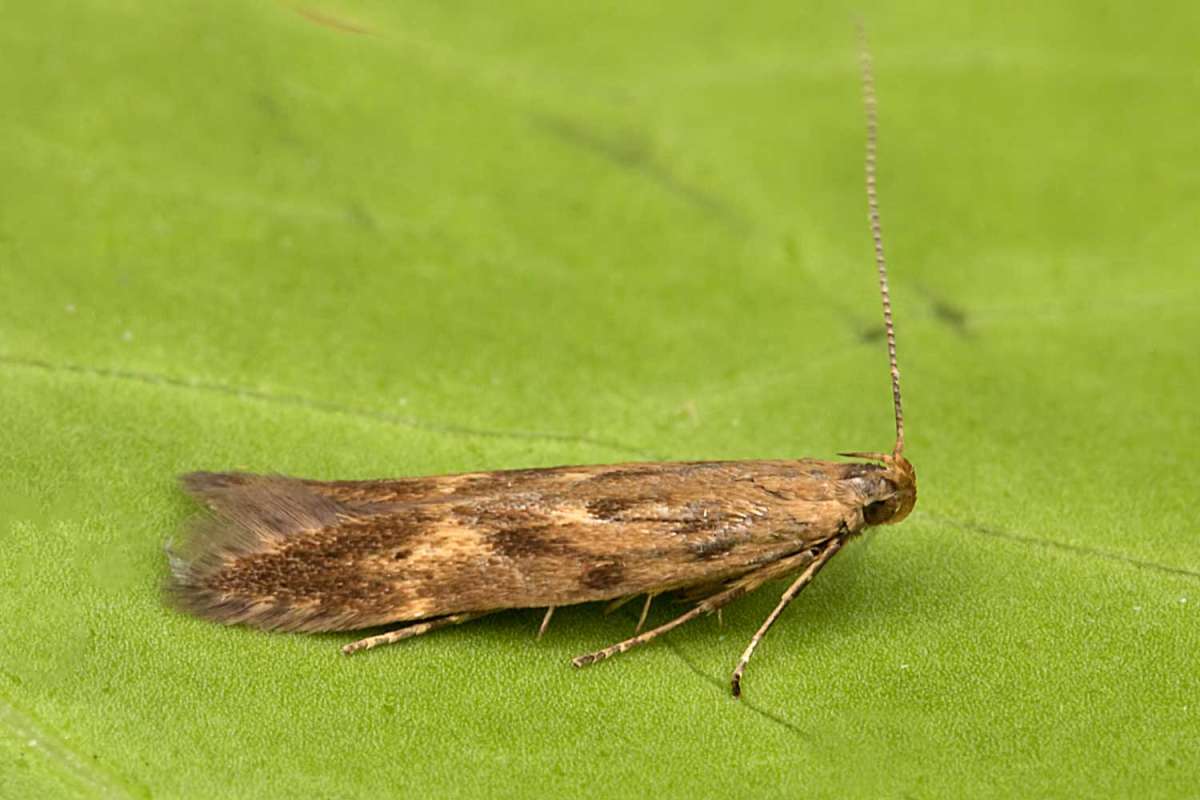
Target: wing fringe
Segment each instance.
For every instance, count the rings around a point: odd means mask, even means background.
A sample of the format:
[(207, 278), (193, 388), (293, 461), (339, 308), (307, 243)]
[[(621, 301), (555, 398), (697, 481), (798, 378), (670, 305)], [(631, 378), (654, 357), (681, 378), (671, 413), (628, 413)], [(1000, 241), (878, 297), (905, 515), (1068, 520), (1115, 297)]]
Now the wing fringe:
[(316, 493), (299, 480), (279, 476), (231, 473), (194, 472), (180, 476), (181, 488), (208, 508), (210, 513), (198, 515), (186, 524), (181, 543), (168, 542), (166, 549), (170, 571), (165, 590), (171, 605), (183, 611), (225, 624), (247, 623), (259, 628), (298, 630), (330, 630), (345, 626), (351, 616), (314, 605), (310, 607), (264, 597), (254, 597), (219, 587), (221, 575), (235, 559), (276, 549), (290, 537), (337, 525), (343, 509), (337, 502)]

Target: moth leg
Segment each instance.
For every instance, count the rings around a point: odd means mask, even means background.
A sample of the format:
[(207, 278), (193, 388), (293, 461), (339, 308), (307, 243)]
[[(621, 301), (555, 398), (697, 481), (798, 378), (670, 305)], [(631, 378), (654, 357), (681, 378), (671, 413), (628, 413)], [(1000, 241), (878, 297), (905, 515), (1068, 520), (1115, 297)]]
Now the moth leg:
[(687, 622), (705, 613), (705, 607), (701, 604), (673, 620), (649, 631), (640, 634), (604, 649), (577, 657), (572, 660), (572, 664), (578, 668), (586, 666), (624, 652), (638, 645), (642, 644)]
[(645, 623), (652, 601), (655, 597), (655, 593), (647, 593), (646, 597), (639, 619), (635, 628), (635, 634), (640, 633)]
[(536, 636), (536, 640), (540, 641), (547, 628), (551, 618), (555, 610), (556, 606), (548, 606), (543, 619), (540, 625)]
[(627, 595), (615, 599), (609, 602), (605, 607), (603, 612), (606, 616), (614, 612), (622, 607), (636, 597), (636, 595)]
[(727, 589), (707, 597), (686, 613), (660, 626), (598, 651), (582, 655), (573, 659), (572, 664), (577, 668), (587, 666), (627, 651), (638, 645), (643, 644), (701, 615), (715, 611), (756, 588), (766, 581), (810, 564), (814, 557), (810, 549), (794, 555), (786, 557), (737, 579)]
[(347, 655), (421, 635), (440, 628), (458, 624), (484, 616), (487, 612), (479, 613), (465, 613), (453, 614), (412, 624), (353, 642), (342, 647), (342, 652)]
[(731, 677), (731, 689), (734, 697), (740, 697), (741, 691), (740, 684), (743, 673), (757, 646), (768, 630), (780, 616), (787, 605), (808, 585), (823, 566), (842, 546), (845, 540), (841, 538), (836, 538), (829, 541), (825, 547), (783, 594), (780, 601), (755, 634), (740, 659)]

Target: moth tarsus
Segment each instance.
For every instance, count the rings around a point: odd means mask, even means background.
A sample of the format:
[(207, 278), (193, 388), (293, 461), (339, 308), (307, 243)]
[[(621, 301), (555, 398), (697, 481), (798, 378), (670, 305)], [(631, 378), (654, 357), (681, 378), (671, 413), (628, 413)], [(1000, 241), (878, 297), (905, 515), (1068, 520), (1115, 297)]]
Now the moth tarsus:
[(342, 652), (347, 655), (384, 645), (394, 643), (430, 632), (447, 626), (460, 624), (484, 616), (487, 612), (481, 613), (462, 613), (433, 618), (424, 621), (406, 625), (383, 633), (358, 640), (342, 647)]
[(542, 638), (548, 626), (556, 607), (557, 606), (553, 606), (548, 606), (536, 635), (536, 639), (540, 641)]
[[(635, 597), (646, 596), (632, 637), (572, 660), (580, 668), (618, 655), (724, 606), (774, 579), (793, 580), (747, 645), (731, 677), (732, 694), (737, 698), (748, 662), (774, 622), (847, 541), (872, 526), (897, 523), (906, 517), (916, 502), (916, 473), (906, 457), (899, 377), (876, 186), (876, 106), (870, 56), (862, 36), (861, 61), (867, 136), (865, 166), (869, 221), (883, 305), (897, 437), (891, 453), (842, 453), (860, 461), (792, 460), (641, 463), (528, 469), (386, 480), (320, 481), (237, 473), (193, 473), (182, 478), (182, 487), (211, 511), (195, 521), (182, 546), (168, 552), (170, 594), (178, 607), (217, 622), (291, 631), (349, 631), (390, 625), (399, 627), (344, 645), (347, 654), (397, 642), (505, 609), (546, 608), (536, 636), (541, 639), (557, 606), (607, 600), (609, 612)], [(664, 624), (644, 630), (653, 597), (673, 592), (694, 605)]]
[(647, 619), (650, 608), (655, 595), (651, 592), (647, 592), (640, 616), (634, 630), (635, 634), (640, 633), (644, 626)]

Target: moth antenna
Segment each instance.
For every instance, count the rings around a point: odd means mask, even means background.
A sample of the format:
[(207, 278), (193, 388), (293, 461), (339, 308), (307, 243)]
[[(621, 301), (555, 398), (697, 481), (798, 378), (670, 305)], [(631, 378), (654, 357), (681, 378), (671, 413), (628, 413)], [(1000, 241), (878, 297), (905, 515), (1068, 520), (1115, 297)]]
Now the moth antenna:
[(899, 372), (897, 361), (895, 338), (881, 228), (876, 177), (877, 151), (877, 108), (871, 55), (865, 29), (861, 20), (856, 20), (859, 43), (863, 98), (866, 121), (865, 174), (870, 230), (873, 242), (880, 287), (889, 358), (896, 427), (896, 439), (893, 455), (898, 457), (902, 454), (904, 445), (904, 431)]

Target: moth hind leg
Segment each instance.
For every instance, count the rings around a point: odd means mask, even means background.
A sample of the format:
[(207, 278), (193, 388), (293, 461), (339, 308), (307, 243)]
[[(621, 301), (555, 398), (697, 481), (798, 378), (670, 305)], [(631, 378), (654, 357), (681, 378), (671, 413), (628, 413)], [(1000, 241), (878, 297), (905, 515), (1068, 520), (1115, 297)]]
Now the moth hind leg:
[(473, 612), (452, 614), (405, 625), (386, 632), (361, 639), (341, 647), (343, 654), (347, 655), (385, 645), (394, 643), (421, 635), (437, 629), (459, 624), (482, 617), (491, 612)]

